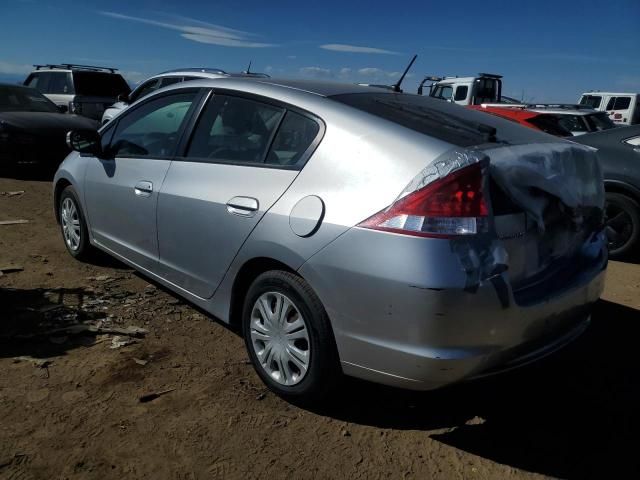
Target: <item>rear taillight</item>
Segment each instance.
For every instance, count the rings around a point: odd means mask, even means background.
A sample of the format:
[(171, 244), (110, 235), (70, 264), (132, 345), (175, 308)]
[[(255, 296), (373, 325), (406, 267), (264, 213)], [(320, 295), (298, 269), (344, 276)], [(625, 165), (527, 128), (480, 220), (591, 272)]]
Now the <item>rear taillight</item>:
[(472, 235), (485, 231), (487, 227), (488, 210), (483, 191), (483, 166), (478, 163), (459, 170), (403, 197), (386, 209), (374, 215), (357, 226), (361, 227), (417, 236), (445, 238), (461, 235)]

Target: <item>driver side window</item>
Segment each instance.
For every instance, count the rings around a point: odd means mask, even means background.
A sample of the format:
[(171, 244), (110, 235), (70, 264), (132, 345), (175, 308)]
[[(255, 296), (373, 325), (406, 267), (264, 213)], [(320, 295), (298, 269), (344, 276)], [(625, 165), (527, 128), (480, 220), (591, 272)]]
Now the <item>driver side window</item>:
[(115, 157), (169, 157), (173, 155), (178, 141), (178, 135), (187, 113), (198, 94), (198, 91), (163, 96), (152, 100), (137, 108), (121, 116), (110, 144), (109, 153)]

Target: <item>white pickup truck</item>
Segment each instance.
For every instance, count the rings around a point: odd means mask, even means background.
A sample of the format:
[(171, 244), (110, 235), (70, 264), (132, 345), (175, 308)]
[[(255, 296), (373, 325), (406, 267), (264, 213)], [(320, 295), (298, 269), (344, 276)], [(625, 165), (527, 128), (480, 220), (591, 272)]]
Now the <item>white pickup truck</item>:
[(580, 105), (588, 106), (596, 110), (607, 112), (611, 120), (617, 124), (622, 125), (630, 125), (640, 123), (640, 94), (636, 93), (603, 92), (599, 91), (590, 91), (582, 94), (579, 101)]
[[(501, 103), (502, 99), (502, 76), (500, 75), (485, 73), (480, 73), (476, 76), (464, 77), (445, 77), (429, 76), (425, 77), (419, 85), (417, 94), (421, 95), (424, 93), (425, 87), (429, 87), (428, 96), (445, 100), (462, 105), (479, 105), (485, 103)], [(425, 85), (428, 81), (433, 82), (429, 85)]]

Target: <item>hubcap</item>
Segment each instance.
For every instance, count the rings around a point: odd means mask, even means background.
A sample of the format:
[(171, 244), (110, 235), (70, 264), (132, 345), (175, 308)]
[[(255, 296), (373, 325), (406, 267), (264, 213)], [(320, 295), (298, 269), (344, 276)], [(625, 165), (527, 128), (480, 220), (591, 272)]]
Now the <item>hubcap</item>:
[(75, 203), (71, 198), (68, 197), (63, 200), (61, 208), (61, 220), (64, 239), (69, 249), (73, 251), (77, 251), (80, 245), (81, 232), (79, 216)]
[(251, 315), (250, 328), (251, 344), (261, 366), (268, 375), (279, 384), (289, 386), (299, 383), (306, 375), (309, 365), (311, 351), (307, 326), (301, 314), (293, 302), (283, 294), (276, 292), (268, 292), (261, 295), (254, 304)]
[(633, 222), (630, 215), (626, 211), (614, 204), (610, 203), (606, 205), (606, 218), (605, 227), (610, 251), (614, 252), (624, 247), (629, 241), (633, 233)]

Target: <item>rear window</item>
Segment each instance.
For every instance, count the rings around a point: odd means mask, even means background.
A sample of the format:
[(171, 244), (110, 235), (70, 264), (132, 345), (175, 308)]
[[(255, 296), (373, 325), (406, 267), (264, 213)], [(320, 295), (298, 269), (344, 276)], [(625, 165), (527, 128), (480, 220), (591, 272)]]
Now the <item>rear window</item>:
[[(458, 113), (447, 112), (435, 107), (434, 103), (441, 104), (430, 98), (414, 95), (409, 95), (389, 93), (359, 93), (355, 94), (343, 94), (331, 96), (331, 99), (426, 135), (460, 146), (470, 146), (495, 141), (496, 129), (489, 125), (467, 119), (465, 114), (471, 112), (457, 105), (449, 106)], [(442, 107), (450, 105), (445, 103)]]
[(585, 118), (590, 127), (590, 130), (594, 131), (598, 131), (610, 129), (617, 127), (614, 123), (605, 112), (595, 114), (589, 115), (588, 114)]
[(631, 101), (631, 97), (616, 97), (615, 101), (613, 105), (613, 110), (626, 110), (630, 107)]
[(588, 106), (592, 108), (597, 109), (599, 108), (602, 100), (602, 96), (592, 95), (585, 95), (581, 98), (580, 103), (580, 105), (583, 105)]
[(129, 86), (120, 74), (102, 72), (82, 71), (77, 71), (73, 72), (75, 90), (76, 94), (89, 96), (116, 97), (121, 94), (129, 94), (131, 90)]
[(580, 115), (558, 115), (558, 124), (563, 128), (571, 132), (585, 132), (589, 131), (585, 123)]
[(572, 135), (570, 131), (560, 125), (558, 117), (553, 115), (540, 115), (526, 120), (526, 122), (530, 123), (539, 129), (549, 134), (556, 136), (563, 137), (567, 137)]

